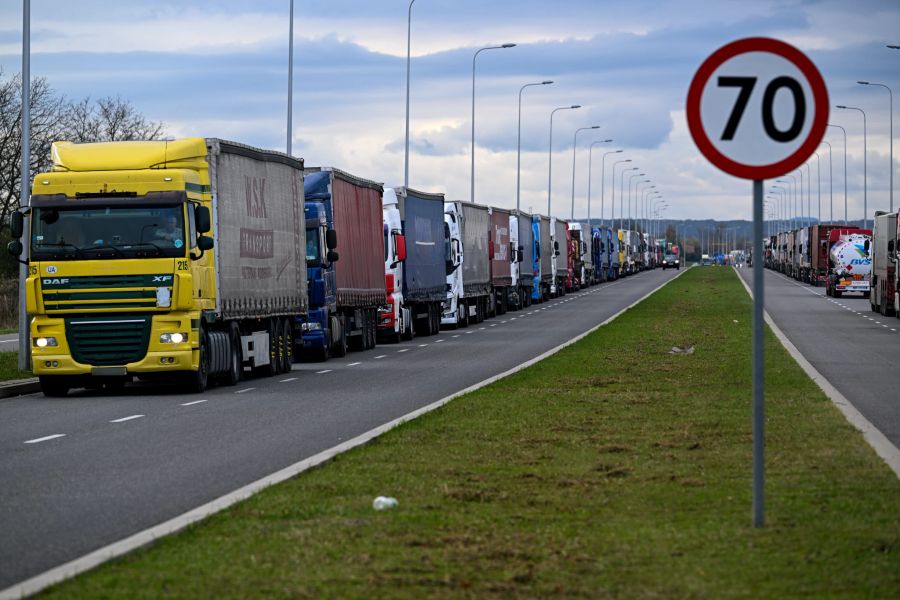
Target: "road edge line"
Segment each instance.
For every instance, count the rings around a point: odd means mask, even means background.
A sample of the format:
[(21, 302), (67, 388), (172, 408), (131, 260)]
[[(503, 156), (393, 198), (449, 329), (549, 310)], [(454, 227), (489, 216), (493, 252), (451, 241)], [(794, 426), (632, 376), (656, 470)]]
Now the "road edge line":
[(366, 444), (396, 427), (442, 407), (457, 398), (491, 384), (531, 366), (555, 354), (600, 329), (639, 304), (685, 273), (690, 268), (684, 268), (676, 275), (590, 329), (527, 361), (372, 429), (344, 442), (291, 465), (171, 519), (100, 548), (0, 591), (0, 600), (23, 598), (37, 593), (50, 586), (90, 570), (108, 561), (148, 545), (161, 538), (178, 532), (237, 503), (247, 499), (266, 488), (292, 478), (312, 468), (323, 464), (343, 453)]
[[(799, 365), (806, 374), (823, 392), (841, 412), (849, 423), (862, 433), (864, 439), (876, 453), (894, 472), (896, 476), (900, 479), (900, 449), (893, 445), (887, 437), (854, 407), (852, 403), (827, 380), (806, 358), (774, 322), (766, 309), (763, 317), (778, 340)], [(735, 269), (736, 276), (752, 299), (753, 295), (749, 286)]]

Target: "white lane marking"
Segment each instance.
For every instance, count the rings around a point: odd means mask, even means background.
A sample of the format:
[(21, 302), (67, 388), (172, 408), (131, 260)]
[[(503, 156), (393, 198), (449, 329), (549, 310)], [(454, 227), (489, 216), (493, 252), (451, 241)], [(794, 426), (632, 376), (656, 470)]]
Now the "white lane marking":
[(509, 321), (503, 320), (505, 321), (501, 321), (501, 324), (505, 324)]
[(316, 374), (325, 374), (333, 371), (330, 369), (325, 369), (323, 370), (317, 371)]
[(233, 392), (236, 394), (240, 394), (251, 391), (257, 389), (254, 387), (251, 387), (247, 388)]
[(120, 423), (137, 419), (145, 417), (145, 415), (140, 414), (132, 415), (118, 419), (111, 420), (110, 423)]
[(480, 326), (479, 331), (487, 329), (485, 327), (481, 327)]
[(896, 332), (897, 330), (895, 328), (891, 328), (890, 331)]
[(17, 342), (20, 340), (16, 339), (12, 339), (14, 340), (0, 340), (0, 343), (10, 343)]
[(496, 324), (491, 324), (490, 327), (495, 327), (498, 325)]
[(345, 366), (349, 367), (356, 366), (362, 363), (360, 362), (362, 361), (358, 361), (356, 362), (350, 363)]
[(381, 355), (374, 357), (374, 359), (382, 359), (386, 357), (388, 355)]
[(198, 400), (185, 403), (182, 403), (181, 406), (190, 406), (198, 404), (207, 402), (206, 398), (201, 400)]
[(401, 349), (396, 352), (400, 353), (403, 353), (408, 351), (410, 349), (406, 348), (408, 349)]
[[(880, 322), (876, 321), (874, 322), (877, 324), (881, 324)], [(872, 320), (874, 319), (869, 319)]]
[(440, 343), (444, 342), (444, 339), (439, 339), (434, 342), (436, 343)]
[(285, 378), (287, 379), (280, 380), (280, 382), (289, 382), (297, 380), (299, 378), (293, 377), (289, 378)]
[(0, 591), (0, 596), (19, 597), (33, 595), (49, 586), (80, 574), (110, 560), (156, 541), (161, 537), (180, 531), (189, 526), (252, 496), (263, 489), (294, 477), (300, 473), (324, 463), (344, 452), (367, 443), (401, 424), (433, 411), (459, 396), (487, 385), (526, 368), (576, 342), (611, 322), (687, 271), (687, 269), (678, 273), (642, 297), (593, 328), (546, 352), (515, 367), (368, 431), (360, 435), (253, 482), (160, 524), (141, 531), (39, 574), (27, 580)]
[(34, 444), (39, 443), (50, 440), (59, 438), (67, 436), (65, 434), (54, 434), (42, 437), (25, 441), (24, 444)]
[(420, 344), (417, 346), (421, 348), (429, 345), (426, 343), (424, 344)]
[(457, 335), (453, 335), (452, 338), (459, 338), (460, 336), (458, 333)]
[(512, 321), (513, 321), (517, 319), (517, 317), (513, 317), (509, 320)]
[(467, 331), (464, 333), (468, 334), (472, 334), (474, 332), (472, 331)]

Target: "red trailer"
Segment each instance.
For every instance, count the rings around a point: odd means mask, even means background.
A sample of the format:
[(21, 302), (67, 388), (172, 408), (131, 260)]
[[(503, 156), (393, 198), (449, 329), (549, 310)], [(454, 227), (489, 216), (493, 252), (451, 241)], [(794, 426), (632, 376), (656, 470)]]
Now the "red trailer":
[(490, 214), (490, 224), (489, 253), (494, 305), (494, 314), (506, 314), (509, 304), (509, 295), (512, 283), (510, 241), (509, 232), (510, 210), (492, 207), (488, 209)]

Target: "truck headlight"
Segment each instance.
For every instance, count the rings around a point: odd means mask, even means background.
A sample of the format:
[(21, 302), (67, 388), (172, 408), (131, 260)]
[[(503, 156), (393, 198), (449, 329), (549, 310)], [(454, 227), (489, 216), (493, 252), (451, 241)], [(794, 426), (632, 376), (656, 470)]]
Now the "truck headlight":
[(188, 339), (188, 333), (173, 332), (175, 333), (164, 333), (160, 335), (160, 343), (172, 343), (176, 344), (184, 342)]
[(54, 347), (58, 346), (57, 338), (53, 337), (38, 337), (34, 338), (33, 342), (35, 346), (41, 348), (48, 347)]

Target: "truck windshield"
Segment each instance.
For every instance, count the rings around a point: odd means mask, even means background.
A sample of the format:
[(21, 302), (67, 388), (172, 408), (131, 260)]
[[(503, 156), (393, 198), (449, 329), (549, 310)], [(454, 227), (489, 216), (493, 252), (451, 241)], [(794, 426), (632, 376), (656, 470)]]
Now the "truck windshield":
[(184, 228), (183, 204), (168, 206), (132, 206), (52, 207), (34, 207), (32, 215), (31, 238), (32, 255), (36, 260), (47, 259), (62, 260), (85, 259), (112, 259), (154, 257), (182, 257), (186, 254)]
[(316, 267), (321, 266), (320, 245), (320, 236), (318, 228), (306, 228), (306, 255), (307, 265)]

